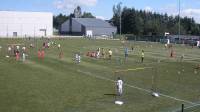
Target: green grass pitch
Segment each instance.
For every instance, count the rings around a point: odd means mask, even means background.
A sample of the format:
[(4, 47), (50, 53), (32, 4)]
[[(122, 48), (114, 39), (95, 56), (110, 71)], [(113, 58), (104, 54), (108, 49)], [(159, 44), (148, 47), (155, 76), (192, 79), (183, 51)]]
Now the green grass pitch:
[[(176, 52), (176, 58), (170, 58), (170, 50), (164, 48), (164, 45), (159, 43), (141, 42), (128, 42), (129, 51), (131, 46), (134, 46), (134, 51), (130, 51), (129, 54), (128, 60), (124, 61), (124, 49), (121, 41), (113, 40), (98, 40), (76, 39), (65, 39), (61, 40), (55, 39), (54, 42), (61, 44), (64, 55), (63, 59), (58, 59), (58, 50), (56, 46), (52, 46), (48, 49), (45, 50), (46, 54), (44, 61), (39, 61), (37, 57), (37, 51), (42, 45), (43, 40), (30, 41), (22, 39), (0, 39), (0, 46), (3, 46), (0, 50), (0, 112), (175, 112), (181, 109), (181, 104), (185, 104), (186, 108), (200, 104), (200, 70), (193, 69), (200, 63), (200, 49), (196, 48), (191, 48), (190, 46), (176, 45), (173, 47)], [(7, 44), (13, 44), (20, 43), (28, 46), (32, 42), (36, 42), (36, 49), (28, 49), (28, 58), (26, 62), (16, 62), (14, 58), (6, 58)], [(98, 48), (111, 49), (113, 52), (113, 56), (111, 61), (102, 59), (98, 59), (87, 57), (86, 54), (89, 51), (94, 51)], [(120, 76), (125, 82), (123, 96), (120, 98), (114, 95), (116, 91), (114, 81)], [(80, 64), (76, 64), (73, 59), (75, 52), (81, 52), (82, 59)], [(151, 95), (152, 88), (161, 94), (159, 98), (156, 98)], [(121, 99), (125, 104), (120, 106), (114, 104), (115, 99)], [(145, 54), (144, 63), (140, 63), (141, 50), (144, 50)], [(184, 53), (184, 61), (180, 62), (180, 56)], [(195, 110), (195, 112), (200, 112), (200, 108), (199, 110)]]

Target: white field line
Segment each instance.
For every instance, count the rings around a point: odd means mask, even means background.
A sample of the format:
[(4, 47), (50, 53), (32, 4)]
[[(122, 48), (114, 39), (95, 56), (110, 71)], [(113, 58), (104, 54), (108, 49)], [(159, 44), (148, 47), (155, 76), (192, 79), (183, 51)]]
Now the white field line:
[[(200, 105), (200, 104), (194, 103), (190, 101), (185, 100), (174, 97), (160, 93), (159, 93), (161, 96), (172, 99), (177, 101), (184, 102), (189, 104), (196, 105), (196, 106), (199, 105)], [(108, 78), (96, 75), (92, 75), (92, 73), (88, 72), (80, 71), (82, 70), (77, 70), (77, 71), (86, 75), (89, 76), (104, 80), (110, 81), (113, 82), (117, 82), (113, 80)], [(140, 90), (151, 94), (153, 92), (150, 90), (138, 87), (133, 85), (127, 84), (125, 82), (124, 86), (125, 85), (128, 87)]]
[[(165, 56), (165, 54), (169, 55), (171, 53), (169, 52), (158, 52), (146, 51), (147, 54), (157, 54), (163, 56)], [(199, 55), (193, 54), (188, 54), (185, 53), (184, 52), (185, 56), (185, 57), (192, 58), (199, 58)], [(180, 55), (180, 57), (183, 53), (177, 53), (176, 54), (176, 55)]]
[[(199, 105), (200, 102), (199, 102), (194, 105), (190, 106), (184, 108), (184, 110), (192, 108), (199, 106), (200, 106), (200, 103)], [(181, 112), (181, 111), (180, 107), (179, 109), (177, 109), (171, 112)]]
[(197, 105), (189, 106), (183, 109), (188, 109), (193, 108), (199, 106), (200, 106), (200, 104), (195, 104)]
[[(184, 56), (184, 61), (189, 62), (193, 62), (197, 60), (200, 60), (200, 58), (198, 57), (194, 57), (193, 59), (191, 55), (191, 58), (190, 56), (186, 56), (185, 58)], [(158, 54), (160, 53), (156, 53), (150, 52), (152, 53), (148, 52), (148, 54)], [(163, 60), (168, 58), (157, 56), (158, 57), (163, 59)], [(151, 57), (155, 58), (155, 56), (149, 56), (147, 57)], [(163, 56), (163, 55), (162, 54), (162, 56)], [(178, 60), (178, 57), (177, 58)]]
[(188, 59), (183, 59), (187, 61), (200, 60), (200, 58), (186, 58)]

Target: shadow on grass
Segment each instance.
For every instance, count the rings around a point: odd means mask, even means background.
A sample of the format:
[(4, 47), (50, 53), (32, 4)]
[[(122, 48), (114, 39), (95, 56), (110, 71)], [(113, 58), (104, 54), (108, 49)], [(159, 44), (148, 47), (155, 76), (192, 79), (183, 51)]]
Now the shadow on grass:
[(103, 94), (106, 96), (117, 96), (117, 94)]

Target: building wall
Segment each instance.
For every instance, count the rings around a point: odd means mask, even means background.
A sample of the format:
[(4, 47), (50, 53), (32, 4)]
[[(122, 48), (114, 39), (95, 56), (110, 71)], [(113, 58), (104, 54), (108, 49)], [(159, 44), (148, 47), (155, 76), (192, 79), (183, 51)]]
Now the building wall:
[(45, 36), (45, 31), (41, 31), (44, 30), (46, 30), (46, 36), (52, 36), (53, 34), (53, 15), (52, 13), (38, 12), (26, 12), (8, 11), (0, 11), (0, 37), (11, 37), (15, 36), (14, 33), (15, 31), (17, 35), (17, 37), (22, 37), (29, 36), (34, 37), (34, 36), (38, 37)]
[[(72, 20), (72, 34), (82, 35), (82, 25), (73, 19)], [(70, 27), (69, 29), (70, 25), (70, 20), (68, 20), (62, 24), (61, 27), (61, 33), (65, 34), (69, 34), (70, 32)]]
[(69, 32), (69, 20), (68, 20), (61, 25), (61, 30), (59, 31), (64, 32)]
[(107, 28), (99, 27), (101, 28), (95, 27), (86, 27), (86, 32), (88, 30), (92, 30), (93, 34), (93, 36), (101, 36), (102, 35), (113, 36), (113, 32), (115, 35), (117, 31), (117, 29), (113, 27)]
[(81, 30), (82, 26), (82, 25), (76, 21), (77, 20), (72, 19), (72, 32), (76, 32), (75, 33), (80, 32), (83, 31)]
[[(114, 32), (115, 35), (117, 31), (117, 28), (113, 27), (94, 27), (84, 26), (78, 22), (76, 20), (72, 19), (72, 35), (82, 35), (86, 34), (87, 30), (92, 30), (93, 34), (93, 36), (99, 36), (103, 35), (112, 36)], [(69, 34), (70, 31), (69, 30), (70, 20), (68, 20), (62, 24), (61, 29), (61, 33), (65, 34)]]

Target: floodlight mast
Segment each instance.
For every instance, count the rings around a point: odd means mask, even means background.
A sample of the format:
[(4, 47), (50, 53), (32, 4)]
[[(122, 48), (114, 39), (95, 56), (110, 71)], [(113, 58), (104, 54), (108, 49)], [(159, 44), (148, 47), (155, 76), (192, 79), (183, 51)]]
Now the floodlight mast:
[(179, 1), (179, 29), (178, 34), (179, 40), (180, 42), (180, 35), (181, 31), (180, 26), (180, 10), (181, 12), (180, 6), (181, 8), (180, 4), (181, 4), (180, 0)]
[(122, 2), (119, 3), (120, 7), (120, 36), (121, 38), (121, 34), (122, 30), (121, 32), (122, 24), (121, 26), (122, 20), (122, 16), (121, 18), (122, 14), (122, 7), (121, 9)]

